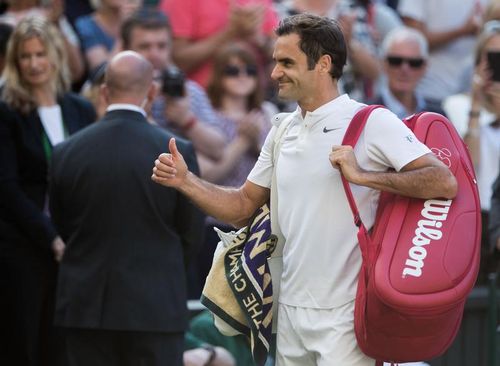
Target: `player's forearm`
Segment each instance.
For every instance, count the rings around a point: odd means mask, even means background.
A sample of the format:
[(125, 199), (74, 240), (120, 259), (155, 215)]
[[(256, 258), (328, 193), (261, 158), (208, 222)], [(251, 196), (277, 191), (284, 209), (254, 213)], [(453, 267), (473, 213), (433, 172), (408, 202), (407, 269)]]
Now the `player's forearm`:
[(456, 180), (448, 169), (444, 167), (434, 166), (429, 166), (418, 169), (402, 172), (380, 172), (362, 171), (353, 183), (364, 186), (367, 186), (378, 190), (390, 192), (405, 196), (424, 199), (441, 198), (451, 199), (455, 197), (457, 190), (457, 184)]
[(177, 189), (185, 195), (196, 205), (207, 214), (214, 217), (223, 222), (231, 224), (239, 222), (245, 221), (253, 214), (254, 210), (253, 206), (244, 195), (241, 189), (230, 187), (224, 187), (213, 184), (199, 178), (194, 174), (188, 171), (184, 184)]

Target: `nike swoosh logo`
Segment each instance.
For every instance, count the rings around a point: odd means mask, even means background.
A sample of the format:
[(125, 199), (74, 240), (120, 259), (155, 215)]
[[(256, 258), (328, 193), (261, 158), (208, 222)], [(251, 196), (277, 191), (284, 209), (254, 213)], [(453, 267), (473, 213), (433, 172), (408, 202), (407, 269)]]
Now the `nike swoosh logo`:
[(340, 127), (338, 128), (326, 129), (328, 128), (324, 127), (323, 132), (323, 133), (327, 133), (332, 131), (340, 129)]

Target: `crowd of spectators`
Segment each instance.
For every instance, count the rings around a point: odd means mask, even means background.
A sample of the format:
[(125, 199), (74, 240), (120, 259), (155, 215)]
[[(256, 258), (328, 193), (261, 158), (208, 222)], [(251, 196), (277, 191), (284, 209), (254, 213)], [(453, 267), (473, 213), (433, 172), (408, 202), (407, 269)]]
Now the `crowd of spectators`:
[[(95, 122), (106, 113), (107, 103), (102, 93), (106, 67), (114, 55), (125, 50), (135, 51), (152, 64), (157, 96), (142, 106), (150, 123), (192, 143), (201, 176), (211, 182), (227, 186), (240, 186), (255, 163), (275, 113), (293, 110), (295, 105), (279, 101), (269, 76), (273, 66), (273, 31), (280, 19), (293, 14), (307, 12), (337, 19), (342, 26), (348, 51), (347, 64), (339, 85), (341, 91), (362, 102), (384, 105), (400, 118), (422, 111), (433, 111), (448, 116), (469, 147), (478, 179), (483, 219), (482, 265), (478, 284), (484, 284), (487, 272), (497, 270), (491, 258), (498, 258), (499, 247), (498, 230), (490, 238), (487, 225), (497, 228), (499, 223), (489, 221), (494, 180), (499, 176), (500, 150), (500, 71), (494, 72), (493, 57), (500, 54), (500, 0), (463, 0), (458, 7), (455, 0), (231, 0), (72, 0), (2, 0), (0, 4), (0, 141), (0, 286), (3, 299), (0, 308), (3, 339), (10, 339), (0, 345), (0, 364), (45, 365), (65, 364), (60, 352), (62, 332), (51, 327), (58, 265), (64, 255), (65, 243), (51, 219), (48, 204), (49, 189), (48, 172), (52, 148), (72, 134)], [(228, 340), (214, 333), (203, 313), (186, 337), (185, 365), (232, 365), (251, 365), (250, 355), (242, 350), (245, 340)], [(209, 216), (199, 228), (202, 239), (199, 253), (187, 266), (189, 298), (199, 298), (218, 238), (212, 226), (229, 229)]]

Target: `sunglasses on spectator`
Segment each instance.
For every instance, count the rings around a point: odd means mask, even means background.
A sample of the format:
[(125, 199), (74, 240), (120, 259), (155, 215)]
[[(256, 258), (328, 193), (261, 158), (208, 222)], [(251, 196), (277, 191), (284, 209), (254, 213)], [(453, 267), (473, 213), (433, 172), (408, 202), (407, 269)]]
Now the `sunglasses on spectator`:
[(420, 68), (424, 65), (425, 61), (423, 58), (408, 58), (393, 56), (388, 56), (386, 59), (389, 65), (391, 66), (400, 67), (403, 63), (407, 63), (410, 67), (415, 69)]
[(243, 68), (241, 68), (237, 66), (232, 65), (228, 65), (224, 68), (223, 73), (224, 75), (230, 77), (237, 77), (242, 73), (246, 74), (248, 76), (253, 77), (257, 75), (257, 70), (256, 66), (252, 65), (247, 65)]

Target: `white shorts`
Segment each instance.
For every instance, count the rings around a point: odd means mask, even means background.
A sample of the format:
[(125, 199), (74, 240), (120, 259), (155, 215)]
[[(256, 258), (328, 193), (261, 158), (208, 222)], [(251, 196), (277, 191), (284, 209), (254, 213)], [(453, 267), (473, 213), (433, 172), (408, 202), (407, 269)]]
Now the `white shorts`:
[(357, 344), (354, 331), (354, 300), (342, 306), (331, 309), (319, 309), (303, 308), (279, 304), (278, 313), (277, 345), (276, 358), (276, 366), (375, 366), (375, 361), (362, 353)]

